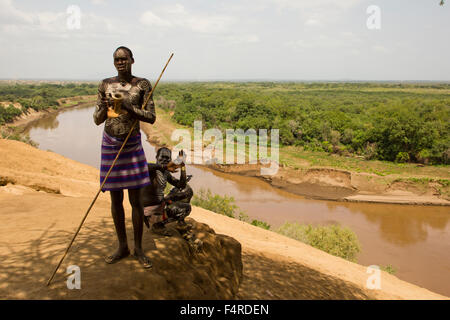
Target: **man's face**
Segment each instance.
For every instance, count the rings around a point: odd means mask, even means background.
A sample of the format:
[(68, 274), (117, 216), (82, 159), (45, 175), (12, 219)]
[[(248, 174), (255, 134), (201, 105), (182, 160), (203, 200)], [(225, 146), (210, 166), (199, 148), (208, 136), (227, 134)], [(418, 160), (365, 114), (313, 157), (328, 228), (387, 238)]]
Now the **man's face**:
[(166, 149), (162, 149), (157, 158), (157, 162), (162, 165), (167, 164), (171, 161), (171, 152), (168, 150)]
[(131, 67), (133, 63), (133, 61), (127, 51), (123, 49), (120, 49), (115, 52), (114, 57), (114, 65), (119, 73), (131, 73)]

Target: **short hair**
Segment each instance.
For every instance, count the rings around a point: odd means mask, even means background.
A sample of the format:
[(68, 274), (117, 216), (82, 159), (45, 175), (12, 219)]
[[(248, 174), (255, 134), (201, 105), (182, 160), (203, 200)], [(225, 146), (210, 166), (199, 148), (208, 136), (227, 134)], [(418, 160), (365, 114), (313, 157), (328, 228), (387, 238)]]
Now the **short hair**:
[(172, 153), (170, 149), (166, 147), (162, 147), (158, 149), (156, 153), (156, 157), (158, 157), (160, 153), (164, 150), (167, 150), (170, 154), (171, 155)]
[(120, 46), (114, 51), (113, 56), (114, 56), (117, 51), (121, 49), (122, 49), (128, 52), (129, 55), (132, 60), (134, 61), (134, 59), (132, 51), (127, 47), (123, 46)]

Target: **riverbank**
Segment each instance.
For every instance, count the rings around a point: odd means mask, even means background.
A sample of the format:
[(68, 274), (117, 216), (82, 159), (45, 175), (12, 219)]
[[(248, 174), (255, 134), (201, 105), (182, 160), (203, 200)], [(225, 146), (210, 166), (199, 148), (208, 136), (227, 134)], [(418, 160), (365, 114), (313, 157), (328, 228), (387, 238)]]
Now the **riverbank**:
[[(270, 176), (264, 176), (260, 174), (261, 164), (207, 165), (212, 169), (222, 172), (259, 178), (276, 187), (292, 193), (316, 199), (342, 201), (384, 203), (418, 205), (429, 205), (450, 206), (450, 173), (447, 167), (422, 166), (411, 164), (404, 164), (384, 163), (380, 161), (367, 161), (355, 158), (348, 158), (336, 155), (321, 154), (296, 150), (292, 147), (280, 148), (280, 166), (277, 174)], [(193, 133), (193, 129), (179, 125), (172, 120), (172, 114), (160, 108), (157, 108), (157, 120), (153, 126), (142, 122), (140, 127), (146, 134), (150, 143), (157, 146), (173, 146), (177, 144), (170, 140), (172, 132), (178, 128), (186, 129)]]
[(36, 111), (32, 109), (28, 109), (27, 112), (21, 115), (15, 119), (12, 123), (8, 123), (3, 126), (6, 127), (15, 127), (19, 128), (20, 133), (24, 131), (30, 123), (48, 115), (57, 113), (67, 109), (81, 106), (85, 105), (92, 104), (96, 101), (96, 95), (89, 95), (85, 96), (80, 96), (65, 98), (58, 99), (59, 107), (55, 109), (53, 108), (48, 108), (44, 110)]
[[(93, 231), (107, 229), (108, 243), (96, 242), (98, 252), (90, 258), (84, 252), (89, 242), (78, 240), (58, 272), (55, 285), (47, 289), (42, 289), (43, 281), (48, 277), (76, 227), (98, 188), (98, 170), (51, 152), (38, 149), (17, 141), (0, 139), (0, 152), (5, 155), (0, 160), (0, 199), (4, 205), (0, 211), (2, 217), (1, 242), (7, 244), (0, 249), (5, 268), (0, 273), (0, 296), (5, 297), (26, 298), (39, 291), (60, 290), (62, 298), (72, 298), (64, 284), (64, 273), (68, 265), (80, 263), (75, 259), (84, 253), (88, 260), (84, 261), (94, 270), (98, 264), (101, 269), (103, 279), (117, 279), (119, 272), (137, 272), (141, 280), (147, 277), (131, 259), (111, 268), (106, 268), (101, 256), (109, 252), (114, 233), (111, 220), (108, 195), (102, 193), (81, 232), (81, 239)], [(218, 233), (232, 237), (242, 244), (243, 279), (236, 298), (241, 299), (445, 299), (445, 297), (401, 280), (381, 270), (381, 290), (370, 290), (365, 286), (369, 275), (366, 267), (335, 257), (297, 241), (234, 219), (195, 207), (190, 215), (194, 220), (207, 224)], [(140, 285), (127, 278), (127, 286), (129, 290), (114, 294), (117, 299), (147, 298), (136, 294)], [(40, 267), (30, 267), (26, 259), (20, 260), (13, 258), (20, 254), (36, 256)], [(126, 199), (125, 204), (127, 228), (131, 236), (131, 210)], [(157, 258), (162, 247), (146, 247), (148, 254)], [(13, 267), (22, 272), (20, 277), (8, 277), (6, 270)], [(101, 286), (97, 286), (96, 293), (98, 298), (111, 295)], [(83, 278), (96, 283), (92, 273), (86, 272)], [(150, 239), (154, 236), (146, 231), (144, 237)], [(82, 289), (77, 297), (84, 300)], [(159, 274), (160, 269), (151, 272)], [(60, 236), (55, 239), (51, 235)]]
[[(36, 147), (39, 145), (30, 138), (26, 132), (27, 128), (33, 123), (41, 119), (41, 118), (56, 114), (67, 109), (78, 107), (87, 106), (93, 104), (96, 99), (96, 95), (79, 96), (57, 99), (58, 104), (58, 108), (49, 107), (43, 110), (37, 111), (29, 107), (24, 113), (14, 118), (13, 122), (6, 123), (0, 126), (0, 138), (21, 141)], [(7, 105), (11, 104), (18, 109), (22, 109), (21, 103), (12, 103), (7, 101), (3, 101), (2, 104)]]

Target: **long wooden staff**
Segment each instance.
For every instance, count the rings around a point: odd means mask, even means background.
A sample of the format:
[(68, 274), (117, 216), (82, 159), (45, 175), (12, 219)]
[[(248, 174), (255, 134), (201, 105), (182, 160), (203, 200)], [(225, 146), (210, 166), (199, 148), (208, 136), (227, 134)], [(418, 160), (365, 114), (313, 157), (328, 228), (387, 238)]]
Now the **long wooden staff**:
[[(134, 128), (138, 122), (138, 120), (135, 120), (129, 132), (115, 158), (109, 170), (106, 175), (104, 180), (84, 216), (76, 231), (67, 248), (56, 267), (51, 276), (47, 282), (47, 286), (49, 286), (56, 273), (63, 261), (71, 247), (90, 211), (98, 197), (118, 158), (129, 138)], [(148, 102), (160, 80), (165, 70), (173, 56), (173, 53), (172, 53), (157, 80), (143, 104), (142, 109), (146, 106)]]

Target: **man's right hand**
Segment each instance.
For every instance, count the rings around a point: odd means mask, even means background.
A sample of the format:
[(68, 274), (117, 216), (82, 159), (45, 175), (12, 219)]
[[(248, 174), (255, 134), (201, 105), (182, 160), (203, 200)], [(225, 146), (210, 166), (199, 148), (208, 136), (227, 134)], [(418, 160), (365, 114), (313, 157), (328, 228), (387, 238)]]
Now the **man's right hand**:
[(111, 99), (107, 97), (102, 97), (101, 102), (101, 108), (107, 109), (113, 105)]
[(182, 167), (181, 166), (176, 164), (171, 161), (167, 164), (167, 170), (172, 173), (176, 173), (178, 168)]

